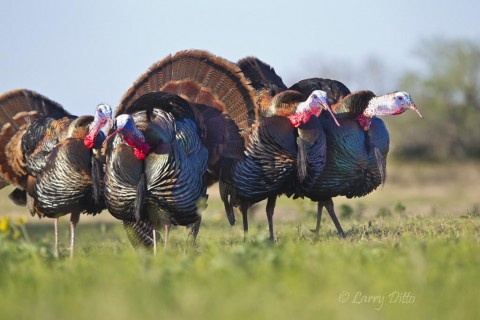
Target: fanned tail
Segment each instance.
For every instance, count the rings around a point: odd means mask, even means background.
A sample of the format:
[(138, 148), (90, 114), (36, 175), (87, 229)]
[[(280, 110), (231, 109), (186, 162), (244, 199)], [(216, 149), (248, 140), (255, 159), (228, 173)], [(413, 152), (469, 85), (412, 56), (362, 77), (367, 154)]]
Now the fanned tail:
[(23, 124), (14, 119), (14, 116), (23, 112), (31, 112), (32, 120), (41, 116), (47, 116), (58, 119), (67, 116), (71, 116), (61, 105), (54, 101), (33, 91), (24, 89), (19, 89), (7, 92), (0, 96), (0, 126), (10, 123), (14, 126), (18, 128)]
[(236, 63), (240, 68), (244, 74), (251, 82), (253, 86), (257, 90), (262, 90), (268, 87), (276, 90), (275, 94), (279, 92), (287, 89), (287, 88), (280, 76), (277, 75), (273, 67), (253, 56), (249, 56), (241, 59)]
[(138, 79), (132, 87), (124, 96), (115, 115), (124, 113), (137, 98), (146, 93), (162, 91), (176, 94), (192, 103), (206, 105), (220, 110), (236, 123), (240, 130), (246, 130), (253, 124), (255, 117), (254, 93), (240, 69), (232, 63), (220, 57), (215, 56), (205, 51), (195, 50), (181, 51), (172, 56), (171, 55), (151, 66), (147, 72)]
[(21, 89), (7, 92), (0, 96), (0, 174), (2, 179), (23, 189), (26, 187), (26, 175), (24, 159), (21, 147), (21, 141), (27, 127), (35, 120), (43, 116), (48, 116), (57, 119), (67, 116), (71, 116), (68, 112), (64, 110), (60, 104), (30, 90)]
[(306, 93), (295, 90), (288, 90), (280, 76), (277, 75), (273, 67), (255, 57), (250, 56), (239, 60), (237, 64), (255, 89), (256, 97), (256, 102), (259, 109), (259, 113), (264, 117), (280, 116), (282, 117), (291, 115), (295, 111), (298, 104), (303, 101), (309, 96), (310, 92)]

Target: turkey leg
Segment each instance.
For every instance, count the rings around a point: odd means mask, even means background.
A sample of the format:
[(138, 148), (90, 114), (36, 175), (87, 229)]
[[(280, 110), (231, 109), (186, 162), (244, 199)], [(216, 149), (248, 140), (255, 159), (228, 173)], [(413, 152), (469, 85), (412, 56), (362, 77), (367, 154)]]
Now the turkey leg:
[(344, 238), (345, 236), (345, 234), (335, 213), (334, 209), (334, 205), (332, 200), (331, 199), (327, 201), (324, 204), (325, 207), (335, 225), (340, 236)]
[(242, 215), (243, 224), (244, 234), (244, 241), (246, 240), (248, 233), (248, 215), (247, 217), (248, 210), (248, 206), (243, 200), (240, 206), (240, 207)]
[(325, 207), (336, 227), (337, 231), (341, 237), (345, 237), (345, 234), (337, 217), (334, 210), (334, 205), (332, 199), (328, 199), (330, 200), (322, 201), (318, 201), (317, 206), (317, 216), (316, 227), (314, 230), (310, 230), (317, 235), (319, 234), (321, 219), (323, 208), (324, 207)]
[(269, 196), (267, 202), (266, 211), (268, 222), (270, 239), (272, 241), (276, 240), (274, 238), (273, 222), (273, 219), (274, 211), (276, 203), (276, 196)]
[(164, 249), (168, 248), (167, 247), (168, 240), (169, 236), (169, 232), (171, 225), (169, 224), (165, 224), (164, 227), (165, 234), (164, 245)]
[(57, 258), (59, 257), (58, 246), (58, 224), (59, 218), (54, 218), (54, 257)]
[(78, 212), (73, 212), (75, 213), (71, 213), (70, 218), (70, 258), (73, 258), (74, 254), (75, 236), (75, 229), (77, 224), (78, 224), (80, 216), (80, 213)]
[(153, 244), (153, 254), (156, 255), (157, 251), (157, 243), (156, 234), (156, 230), (154, 227), (152, 232)]

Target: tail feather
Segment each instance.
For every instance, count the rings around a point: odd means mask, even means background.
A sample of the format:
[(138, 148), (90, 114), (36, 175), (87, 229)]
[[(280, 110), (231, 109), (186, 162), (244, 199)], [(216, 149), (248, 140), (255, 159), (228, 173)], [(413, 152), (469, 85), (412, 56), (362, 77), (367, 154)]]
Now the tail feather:
[(188, 99), (188, 97), (197, 96), (200, 94), (201, 88), (197, 85), (196, 84), (189, 81), (176, 81), (168, 84), (163, 87), (162, 91), (172, 93), (177, 95), (185, 99)]
[(48, 116), (57, 119), (70, 115), (60, 104), (41, 95), (33, 91), (22, 89), (7, 92), (0, 96), (0, 175), (6, 182), (14, 184), (22, 188), (26, 187), (26, 178), (25, 165), (21, 147), (22, 137), (27, 127), (35, 120), (42, 116)]
[(11, 123), (5, 123), (0, 133), (0, 173), (3, 179), (7, 182), (25, 188), (26, 178), (25, 163), (23, 157), (21, 146), (21, 139), (25, 131), (26, 125), (21, 130), (17, 131), (16, 127), (11, 125)]
[[(22, 89), (7, 92), (0, 96), (0, 126), (2, 126), (6, 123), (10, 123), (15, 126), (14, 116), (22, 112), (29, 112), (34, 111), (37, 113), (36, 117), (44, 116), (48, 116), (56, 118), (60, 118), (66, 116), (71, 116), (68, 112), (64, 110), (62, 106), (56, 102), (41, 95), (33, 91)], [(34, 112), (30, 116), (35, 117)]]
[[(238, 124), (240, 130), (245, 130), (255, 121), (255, 99), (253, 89), (249, 84), (239, 68), (231, 62), (202, 50), (191, 50), (189, 51), (182, 51), (172, 56), (169, 56), (152, 66), (145, 74), (141, 76), (124, 96), (116, 112), (117, 115), (125, 112), (138, 97), (148, 92), (163, 91), (178, 94), (190, 102), (212, 106), (224, 112), (234, 121)], [(244, 122), (244, 114), (248, 120)], [(189, 88), (186, 86), (194, 86)]]
[[(148, 69), (144, 76), (142, 76), (145, 80), (144, 86), (152, 92), (158, 91), (164, 84), (169, 82), (171, 78), (171, 64), (166, 63), (161, 69), (157, 68), (158, 62), (157, 62)], [(130, 99), (133, 101), (141, 95), (140, 86), (136, 90), (135, 87), (130, 88), (130, 90), (125, 94), (124, 99), (129, 95), (129, 93), (134, 95)], [(171, 54), (165, 58), (161, 61), (165, 61), (171, 60)], [(149, 76), (147, 77), (147, 73)], [(140, 81), (140, 79), (136, 82)]]
[(248, 79), (252, 80), (252, 84), (256, 90), (260, 90), (268, 86), (273, 88), (277, 88), (277, 91), (282, 91), (287, 89), (287, 88), (280, 76), (277, 75), (273, 67), (253, 56), (249, 56), (239, 60), (237, 64)]

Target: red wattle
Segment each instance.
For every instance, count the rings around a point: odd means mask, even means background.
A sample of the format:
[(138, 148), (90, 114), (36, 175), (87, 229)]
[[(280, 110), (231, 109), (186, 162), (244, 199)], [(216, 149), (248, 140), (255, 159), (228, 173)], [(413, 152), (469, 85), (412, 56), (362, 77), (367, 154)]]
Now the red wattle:
[(357, 120), (364, 130), (364, 131), (368, 131), (371, 123), (371, 118), (367, 117), (363, 115), (359, 115), (357, 118)]
[(296, 128), (298, 128), (300, 125), (305, 124), (308, 122), (312, 115), (316, 115), (318, 117), (320, 113), (317, 114), (317, 112), (311, 111), (305, 111), (305, 112), (293, 114), (289, 116), (288, 117), (292, 125)]
[(125, 142), (129, 145), (134, 148), (134, 153), (137, 158), (137, 159), (141, 160), (145, 159), (148, 155), (150, 148), (148, 144), (144, 142), (138, 141), (137, 142), (137, 143), (132, 139), (128, 137), (124, 137)]
[(146, 158), (148, 154), (148, 152), (146, 153), (145, 151), (135, 148), (134, 149), (134, 153), (138, 160), (142, 160)]
[(84, 138), (84, 142), (85, 146), (89, 148), (90, 149), (92, 149), (94, 145), (94, 139), (88, 135)]
[(302, 122), (301, 115), (295, 114), (291, 114), (293, 115), (288, 116), (288, 118), (293, 126), (296, 128), (298, 128), (301, 124)]
[(309, 120), (313, 114), (312, 112), (305, 112), (303, 115), (303, 123), (306, 124)]

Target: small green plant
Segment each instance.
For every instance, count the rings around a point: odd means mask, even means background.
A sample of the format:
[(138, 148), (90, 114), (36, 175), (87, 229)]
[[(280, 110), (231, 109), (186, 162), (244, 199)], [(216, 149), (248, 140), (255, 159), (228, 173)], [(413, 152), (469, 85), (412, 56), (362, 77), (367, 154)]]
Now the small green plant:
[(393, 211), (397, 214), (403, 215), (405, 213), (406, 209), (405, 204), (404, 206), (401, 202), (397, 202), (394, 206)]
[(340, 207), (340, 217), (344, 219), (348, 219), (352, 217), (354, 211), (352, 207), (346, 204), (342, 204)]
[(0, 217), (0, 237), (11, 240), (18, 240), (22, 239), (22, 235), (25, 241), (30, 242), (29, 236), (27, 231), (25, 227), (26, 218), (22, 217), (18, 218), (19, 219), (13, 220), (9, 215), (5, 215), (7, 216)]
[(390, 217), (392, 214), (391, 210), (387, 208), (383, 207), (382, 207), (378, 210), (377, 215), (377, 217), (381, 218)]
[(473, 208), (468, 210), (467, 213), (468, 216), (473, 218), (477, 218), (480, 217), (480, 209), (478, 205), (475, 205)]

